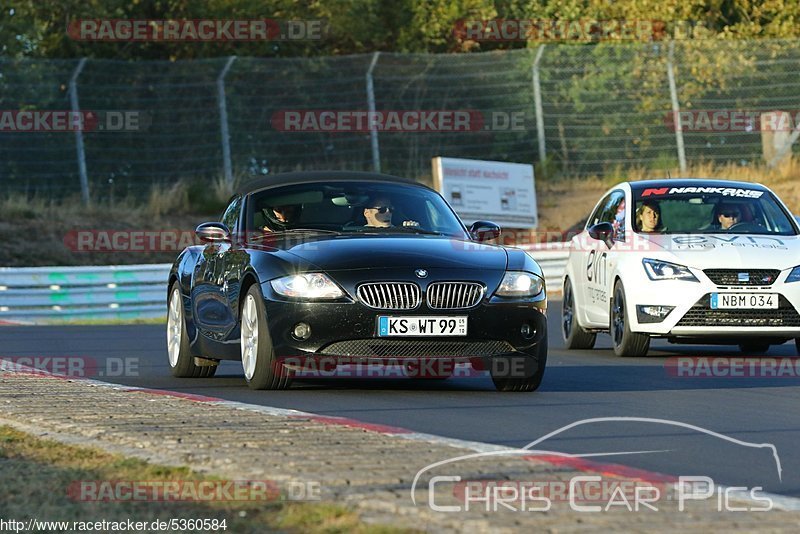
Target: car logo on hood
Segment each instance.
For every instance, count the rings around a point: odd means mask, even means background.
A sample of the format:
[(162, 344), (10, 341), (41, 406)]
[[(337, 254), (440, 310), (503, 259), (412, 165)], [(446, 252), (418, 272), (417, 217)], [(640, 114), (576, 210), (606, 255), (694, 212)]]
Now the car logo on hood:
[(738, 281), (741, 282), (749, 282), (750, 278), (749, 273), (745, 272), (739, 272), (738, 275)]
[(429, 275), (428, 274), (427, 270), (423, 269), (418, 269), (416, 270), (415, 271), (415, 275), (419, 278), (425, 278)]

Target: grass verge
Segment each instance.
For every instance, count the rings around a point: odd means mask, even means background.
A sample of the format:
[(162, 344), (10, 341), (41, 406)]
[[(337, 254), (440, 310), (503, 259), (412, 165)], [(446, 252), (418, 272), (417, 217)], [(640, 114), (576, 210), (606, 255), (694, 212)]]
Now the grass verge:
[[(120, 265), (142, 263), (171, 263), (183, 247), (179, 245), (153, 250), (110, 250), (98, 240), (95, 249), (79, 250), (74, 241), (78, 232), (88, 230), (107, 233), (120, 230), (138, 232), (163, 232), (173, 235), (194, 237), (193, 230), (199, 223), (219, 218), (231, 189), (226, 182), (219, 180), (210, 185), (179, 180), (169, 185), (154, 185), (146, 198), (124, 197), (116, 199), (97, 198), (89, 207), (82, 206), (78, 197), (57, 199), (13, 195), (0, 198), (0, 251), (4, 266)], [(609, 171), (605, 176), (538, 178), (536, 184), (540, 232), (553, 230), (566, 231), (585, 218), (605, 190), (619, 182), (668, 177), (717, 178), (761, 183), (773, 189), (794, 213), (800, 213), (800, 188), (796, 184), (800, 171), (800, 158), (788, 160), (774, 169), (763, 165), (742, 166), (733, 164), (718, 165), (707, 163), (693, 165), (684, 174), (677, 169), (621, 168)]]
[(110, 521), (139, 521), (151, 523), (155, 520), (190, 519), (214, 519), (226, 521), (226, 528), (216, 532), (257, 533), (272, 531), (326, 533), (376, 533), (409, 532), (388, 526), (363, 524), (355, 512), (334, 504), (319, 502), (290, 502), (273, 497), (266, 501), (210, 501), (110, 502), (79, 500), (68, 490), (80, 481), (220, 481), (216, 478), (197, 474), (186, 467), (165, 467), (90, 448), (73, 446), (35, 437), (6, 426), (0, 426), (0, 500), (3, 510), (3, 519), (51, 521), (85, 522)]

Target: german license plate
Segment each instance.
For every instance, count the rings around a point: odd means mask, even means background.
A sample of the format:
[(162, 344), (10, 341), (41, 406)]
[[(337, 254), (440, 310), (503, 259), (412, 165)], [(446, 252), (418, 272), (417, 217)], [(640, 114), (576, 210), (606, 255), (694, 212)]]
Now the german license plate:
[(465, 336), (467, 332), (467, 316), (378, 316), (378, 337), (384, 337), (437, 336)]
[(711, 293), (711, 309), (778, 309), (778, 295), (769, 293)]

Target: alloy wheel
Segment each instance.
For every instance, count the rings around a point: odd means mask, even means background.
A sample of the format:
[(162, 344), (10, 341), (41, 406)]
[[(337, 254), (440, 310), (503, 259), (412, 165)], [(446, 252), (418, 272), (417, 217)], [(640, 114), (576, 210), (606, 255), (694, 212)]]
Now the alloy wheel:
[(242, 363), (245, 376), (248, 380), (252, 379), (255, 373), (256, 364), (258, 349), (258, 318), (255, 300), (252, 295), (247, 295), (242, 311), (241, 330), (241, 349)]

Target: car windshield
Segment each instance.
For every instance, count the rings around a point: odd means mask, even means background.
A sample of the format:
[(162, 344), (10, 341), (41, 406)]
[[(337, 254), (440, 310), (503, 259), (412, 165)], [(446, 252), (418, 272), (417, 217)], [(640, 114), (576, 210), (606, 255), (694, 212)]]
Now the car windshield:
[(249, 211), (247, 228), (255, 231), (278, 232), (322, 231), (357, 234), (388, 233), (403, 234), (442, 235), (463, 238), (467, 235), (459, 219), (439, 194), (421, 186), (389, 183), (383, 182), (343, 181), (306, 183), (272, 188), (252, 194)]
[(790, 235), (796, 235), (795, 227), (792, 223), (790, 216), (769, 191), (711, 186), (710, 187), (649, 187), (633, 191), (635, 206), (633, 214), (633, 226), (637, 233), (694, 234), (726, 233), (737, 234)]

